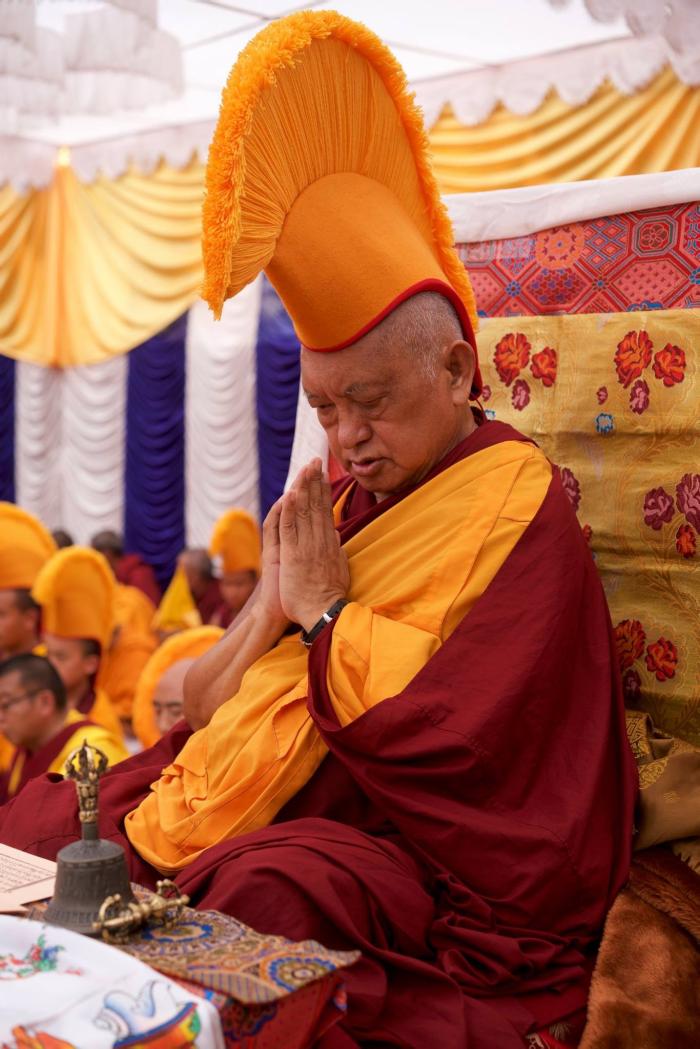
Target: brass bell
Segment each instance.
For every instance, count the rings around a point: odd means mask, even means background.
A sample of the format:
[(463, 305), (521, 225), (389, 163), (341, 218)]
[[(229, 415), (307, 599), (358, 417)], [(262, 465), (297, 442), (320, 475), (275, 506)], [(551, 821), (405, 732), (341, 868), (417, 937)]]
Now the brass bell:
[(66, 777), (75, 780), (82, 834), (81, 839), (62, 848), (58, 854), (54, 895), (45, 913), (44, 921), (92, 936), (99, 934), (95, 927), (105, 898), (119, 894), (126, 904), (135, 899), (131, 889), (124, 850), (118, 844), (100, 839), (98, 835), (98, 803), (99, 781), (107, 766), (107, 759), (102, 751), (85, 743), (73, 751), (66, 762)]

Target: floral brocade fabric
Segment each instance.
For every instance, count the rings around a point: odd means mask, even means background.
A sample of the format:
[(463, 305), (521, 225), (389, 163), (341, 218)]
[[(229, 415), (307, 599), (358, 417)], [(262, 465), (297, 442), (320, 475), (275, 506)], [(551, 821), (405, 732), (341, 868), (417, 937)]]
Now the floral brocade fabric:
[[(633, 302), (620, 302), (621, 312), (603, 312), (613, 304), (582, 292), (576, 303), (541, 303), (541, 315), (533, 315), (537, 304), (513, 301), (511, 310), (486, 296), (486, 262), (482, 262), (475, 285), (482, 318), (478, 346), (485, 387), (482, 402), (488, 417), (510, 423), (532, 438), (560, 468), (561, 479), (595, 559), (608, 598), (628, 706), (649, 713), (660, 730), (700, 745), (700, 270), (700, 204), (604, 220), (580, 225), (576, 261), (567, 263), (581, 280), (589, 268), (591, 285), (605, 281), (609, 289), (623, 287)], [(585, 246), (606, 222), (630, 230), (625, 252), (598, 264)], [(510, 241), (461, 246), (460, 253), (470, 267), (477, 256), (492, 265), (509, 266), (501, 255), (518, 256), (521, 274), (529, 272), (524, 249), (518, 252)], [(671, 231), (665, 248), (653, 241), (653, 253), (642, 235), (651, 221)], [(645, 283), (668, 272), (675, 282), (673, 294), (652, 293)], [(520, 239), (532, 241), (532, 267), (543, 265), (537, 253), (540, 240), (556, 230)], [(566, 237), (574, 243), (577, 227), (566, 227)]]

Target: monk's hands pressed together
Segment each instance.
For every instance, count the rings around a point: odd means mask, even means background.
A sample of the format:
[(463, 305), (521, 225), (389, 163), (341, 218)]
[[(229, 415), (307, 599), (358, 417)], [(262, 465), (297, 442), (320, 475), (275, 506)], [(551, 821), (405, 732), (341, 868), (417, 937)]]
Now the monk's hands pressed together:
[(262, 569), (257, 602), (258, 613), (263, 615), (279, 637), (290, 623), (280, 601), (280, 519), (283, 497), (272, 506), (265, 519), (262, 531)]
[(280, 547), (280, 575), (279, 580), (281, 605), (287, 618), (309, 631), (329, 608), (338, 600), (347, 596), (350, 584), (350, 576), (346, 554), (340, 545), (333, 518), (330, 484), (323, 475), (321, 459), (315, 459), (301, 470), (292, 487), (282, 498), (279, 525)]

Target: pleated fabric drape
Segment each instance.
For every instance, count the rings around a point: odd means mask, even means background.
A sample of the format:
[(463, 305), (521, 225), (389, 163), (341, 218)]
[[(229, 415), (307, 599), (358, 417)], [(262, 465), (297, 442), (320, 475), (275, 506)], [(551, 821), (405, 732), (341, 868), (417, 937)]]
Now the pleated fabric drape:
[[(177, 171), (163, 164), (148, 176), (134, 171), (114, 180), (102, 178), (83, 185), (68, 166), (59, 165), (51, 187), (20, 196), (9, 186), (0, 189), (0, 355), (56, 368), (96, 363), (132, 349), (169, 325), (196, 301), (201, 277), (200, 244), (203, 168), (197, 160)], [(531, 115), (517, 116), (499, 107), (479, 126), (463, 127), (448, 110), (430, 131), (436, 175), (442, 192), (467, 192), (694, 167), (700, 155), (700, 88), (687, 86), (666, 69), (635, 95), (626, 96), (606, 83), (584, 105), (572, 107), (553, 94)]]

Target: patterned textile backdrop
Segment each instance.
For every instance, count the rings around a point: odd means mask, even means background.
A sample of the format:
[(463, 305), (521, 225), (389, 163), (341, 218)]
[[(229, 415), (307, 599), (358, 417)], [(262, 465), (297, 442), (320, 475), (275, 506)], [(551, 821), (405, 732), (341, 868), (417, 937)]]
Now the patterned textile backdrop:
[(486, 385), (483, 400), (487, 415), (507, 421), (534, 438), (562, 470), (562, 477), (598, 564), (611, 609), (628, 704), (648, 711), (665, 731), (700, 744), (700, 451), (700, 205), (695, 204), (604, 218), (508, 240), (458, 246), (475, 284), (483, 321), (478, 343)]

